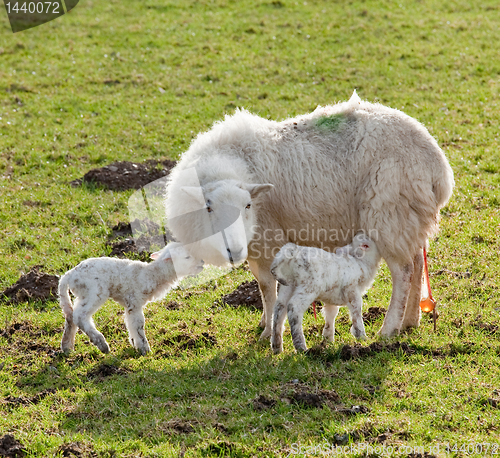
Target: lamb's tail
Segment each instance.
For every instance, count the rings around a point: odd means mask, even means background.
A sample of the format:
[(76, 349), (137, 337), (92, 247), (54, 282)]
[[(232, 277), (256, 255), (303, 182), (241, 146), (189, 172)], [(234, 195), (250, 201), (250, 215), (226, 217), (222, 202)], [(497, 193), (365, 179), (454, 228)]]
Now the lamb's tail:
[(68, 273), (61, 277), (59, 284), (59, 289), (58, 289), (61, 308), (66, 319), (72, 322), (73, 314), (73, 307), (69, 293), (69, 282), (70, 278)]

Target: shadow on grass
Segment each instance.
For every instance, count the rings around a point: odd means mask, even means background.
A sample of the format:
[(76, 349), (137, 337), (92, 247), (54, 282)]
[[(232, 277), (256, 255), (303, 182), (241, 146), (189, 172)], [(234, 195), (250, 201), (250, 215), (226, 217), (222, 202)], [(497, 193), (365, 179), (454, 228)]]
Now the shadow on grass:
[[(368, 345), (317, 345), (304, 354), (286, 353), (277, 357), (272, 355), (268, 346), (253, 343), (243, 350), (219, 351), (213, 355), (215, 347), (207, 337), (200, 346), (187, 344), (187, 339), (171, 339), (169, 344), (158, 345), (153, 353), (143, 358), (132, 348), (126, 348), (113, 355), (101, 355), (95, 350), (67, 356), (56, 351), (38, 372), (19, 379), (18, 386), (56, 388), (47, 395), (57, 396), (57, 390), (72, 390), (74, 408), (61, 417), (61, 429), (70, 434), (82, 433), (111, 444), (118, 437), (145, 442), (151, 447), (167, 446), (174, 449), (193, 448), (203, 456), (243, 456), (266, 453), (278, 447), (282, 448), (298, 439), (326, 439), (334, 443), (356, 440), (371, 435), (370, 431), (359, 431), (359, 416), (370, 417), (370, 411), (384, 399), (384, 383), (394, 366), (416, 355), (450, 357), (477, 352), (473, 344), (452, 344), (439, 348), (429, 348), (409, 342), (374, 342)], [(331, 434), (332, 429), (338, 431), (358, 431), (355, 435)]]

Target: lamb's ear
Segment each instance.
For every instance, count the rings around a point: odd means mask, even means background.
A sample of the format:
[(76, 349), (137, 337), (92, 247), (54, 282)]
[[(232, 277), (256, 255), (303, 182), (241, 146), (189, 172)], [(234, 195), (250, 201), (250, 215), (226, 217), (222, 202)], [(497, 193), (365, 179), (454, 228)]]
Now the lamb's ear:
[(275, 187), (271, 184), (248, 184), (247, 186), (246, 184), (246, 189), (250, 194), (252, 198), (254, 198), (263, 192), (268, 192)]
[(155, 252), (150, 255), (150, 257), (154, 260), (155, 260), (159, 257), (160, 253), (160, 251), (156, 252)]
[(205, 200), (203, 190), (203, 188), (199, 186), (184, 186), (180, 188), (180, 189), (187, 194), (194, 200), (200, 204), (205, 206)]

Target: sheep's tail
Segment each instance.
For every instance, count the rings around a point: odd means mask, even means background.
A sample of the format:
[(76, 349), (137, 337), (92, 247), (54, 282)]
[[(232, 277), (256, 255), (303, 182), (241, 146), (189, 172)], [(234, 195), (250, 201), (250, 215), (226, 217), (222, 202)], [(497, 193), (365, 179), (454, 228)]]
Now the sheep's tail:
[(58, 288), (60, 304), (64, 315), (67, 321), (72, 321), (73, 315), (73, 305), (69, 293), (69, 275), (65, 273), (61, 278), (59, 282), (59, 290)]

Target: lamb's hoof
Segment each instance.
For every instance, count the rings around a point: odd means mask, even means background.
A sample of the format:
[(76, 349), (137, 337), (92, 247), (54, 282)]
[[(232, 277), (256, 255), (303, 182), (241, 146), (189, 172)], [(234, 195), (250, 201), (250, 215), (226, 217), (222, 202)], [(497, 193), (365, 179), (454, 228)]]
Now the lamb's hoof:
[(66, 355), (69, 355), (74, 349), (74, 347), (61, 347), (62, 352)]
[(264, 329), (264, 330), (261, 334), (259, 338), (259, 341), (265, 341), (270, 339), (271, 335), (271, 331), (267, 329)]
[(146, 354), (149, 353), (151, 351), (149, 345), (148, 347), (140, 348), (136, 349), (141, 353), (142, 356), (148, 355)]
[(106, 341), (105, 343), (100, 343), (96, 345), (99, 349), (101, 352), (106, 354), (110, 352), (110, 348)]
[(295, 347), (297, 353), (303, 353), (307, 351), (307, 346), (297, 346), (299, 347)]
[(282, 352), (283, 351), (283, 347), (282, 343), (277, 343), (273, 342), (273, 339), (271, 339), (271, 348), (274, 354), (276, 355)]

